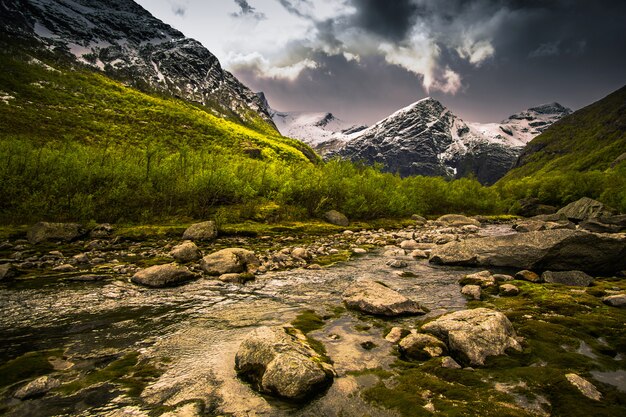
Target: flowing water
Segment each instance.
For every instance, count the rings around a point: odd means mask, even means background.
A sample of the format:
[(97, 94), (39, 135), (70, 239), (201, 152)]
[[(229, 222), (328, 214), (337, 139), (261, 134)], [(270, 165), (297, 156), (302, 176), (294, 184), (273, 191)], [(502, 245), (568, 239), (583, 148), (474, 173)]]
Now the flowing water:
[[(365, 277), (380, 281), (432, 310), (426, 317), (464, 308), (465, 300), (459, 291), (458, 278), (476, 269), (433, 266), (426, 261), (403, 257), (410, 265), (401, 271), (411, 271), (416, 277), (400, 277), (397, 270), (384, 265), (388, 260), (377, 251), (349, 261), (318, 270), (299, 269), (268, 273), (245, 285), (229, 284), (203, 279), (179, 287), (164, 289), (143, 288), (124, 280), (93, 282), (73, 282), (45, 279), (30, 279), (2, 285), (0, 289), (0, 330), (3, 342), (0, 346), (0, 362), (5, 362), (27, 352), (48, 349), (63, 349), (67, 366), (97, 362), (103, 358), (119, 357), (122, 352), (139, 351), (143, 358), (158, 360), (166, 358), (168, 363), (164, 373), (144, 390), (140, 400), (126, 396), (123, 391), (106, 383), (68, 398), (53, 394), (22, 402), (15, 399), (5, 399), (5, 405), (12, 406), (11, 415), (47, 416), (52, 415), (141, 415), (160, 404), (171, 405), (193, 399), (204, 400), (208, 410), (240, 416), (267, 415), (308, 415), (312, 416), (357, 415), (394, 415), (390, 412), (372, 407), (353, 394), (373, 383), (372, 377), (351, 375), (351, 371), (388, 366), (395, 358), (392, 354), (392, 345), (384, 340), (383, 330), (365, 316), (352, 312), (338, 312), (343, 290), (355, 279)], [(310, 334), (324, 343), (338, 375), (328, 392), (305, 405), (298, 407), (258, 395), (235, 377), (234, 357), (240, 341), (253, 327), (291, 322), (305, 308), (331, 316), (322, 330)], [(416, 327), (424, 317), (406, 317), (388, 320), (388, 326)], [(361, 344), (370, 341), (376, 346), (365, 350)]]

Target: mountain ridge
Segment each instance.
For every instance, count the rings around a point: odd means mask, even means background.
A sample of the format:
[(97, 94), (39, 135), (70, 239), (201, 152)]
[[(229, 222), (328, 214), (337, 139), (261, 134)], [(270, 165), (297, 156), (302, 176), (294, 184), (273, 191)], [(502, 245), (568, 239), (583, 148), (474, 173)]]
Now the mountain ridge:
[(63, 53), (81, 63), (143, 90), (149, 90), (167, 94), (206, 106), (217, 115), (238, 119), (251, 125), (258, 117), (275, 130), (269, 111), (259, 97), (227, 71), (222, 68), (217, 58), (197, 41), (186, 37), (179, 31), (157, 19), (139, 5), (130, 0), (0, 0), (1, 21), (6, 40), (19, 38), (28, 42), (34, 41), (47, 50)]

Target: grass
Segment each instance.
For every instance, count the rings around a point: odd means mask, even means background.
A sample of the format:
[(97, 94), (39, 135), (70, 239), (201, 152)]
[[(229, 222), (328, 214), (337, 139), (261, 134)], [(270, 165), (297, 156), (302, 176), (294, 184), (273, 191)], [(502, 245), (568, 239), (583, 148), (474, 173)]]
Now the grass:
[(0, 387), (6, 387), (21, 381), (31, 379), (51, 373), (54, 369), (49, 360), (50, 357), (62, 357), (62, 350), (46, 350), (42, 351), (30, 352), (0, 365)]
[(155, 366), (145, 363), (139, 363), (139, 353), (132, 352), (112, 362), (103, 368), (94, 370), (74, 381), (64, 384), (56, 390), (65, 395), (71, 395), (81, 390), (102, 382), (111, 382), (119, 384), (126, 388), (128, 395), (138, 397), (149, 381), (159, 376), (161, 372)]

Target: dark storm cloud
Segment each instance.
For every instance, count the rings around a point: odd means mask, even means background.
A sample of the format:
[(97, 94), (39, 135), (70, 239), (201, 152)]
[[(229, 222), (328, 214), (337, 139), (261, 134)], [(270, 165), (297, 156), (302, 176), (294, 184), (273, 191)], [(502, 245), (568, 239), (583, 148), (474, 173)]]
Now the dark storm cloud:
[(389, 40), (398, 41), (405, 39), (415, 23), (418, 16), (419, 7), (414, 0), (397, 0), (391, 1), (369, 0), (351, 0), (350, 2), (357, 12), (352, 19), (352, 25), (360, 28)]
[(246, 0), (233, 0), (241, 10), (232, 14), (233, 17), (247, 17), (252, 18), (256, 20), (262, 20), (266, 19), (265, 14), (256, 11), (256, 9), (249, 4)]

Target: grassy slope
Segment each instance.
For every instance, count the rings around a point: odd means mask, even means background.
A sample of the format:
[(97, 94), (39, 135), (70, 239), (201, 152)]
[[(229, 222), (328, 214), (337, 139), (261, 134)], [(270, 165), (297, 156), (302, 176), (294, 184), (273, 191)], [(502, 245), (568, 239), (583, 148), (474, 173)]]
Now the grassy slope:
[(306, 161), (312, 153), (306, 146), (297, 141), (283, 137), (260, 120), (249, 127), (214, 116), (207, 109), (174, 99), (145, 94), (91, 71), (71, 68), (57, 63), (48, 68), (27, 55), (18, 55), (2, 52), (0, 56), (0, 62), (3, 69), (0, 73), (0, 92), (15, 98), (0, 104), (0, 140), (10, 137), (28, 141), (34, 144), (73, 143), (104, 147), (115, 146), (142, 148), (153, 146), (159, 146), (169, 150), (179, 150), (186, 147), (194, 149), (209, 147), (216, 152), (241, 153), (245, 150), (260, 149), (263, 158), (296, 161)]
[(604, 98), (578, 111), (556, 123), (539, 136), (529, 143), (521, 156), (519, 166), (508, 173), (501, 181), (547, 173), (553, 171), (577, 171), (604, 170), (610, 167), (611, 163), (620, 155), (626, 151), (626, 86)]
[(618, 209), (626, 210), (626, 184), (624, 180), (626, 172), (626, 165), (623, 161), (613, 166), (613, 162), (626, 151), (626, 86), (617, 91), (559, 121), (529, 143), (521, 156), (517, 167), (513, 169), (497, 183), (496, 187), (504, 197), (516, 198), (537, 197), (545, 203), (560, 205), (570, 202), (585, 195), (602, 200)]

